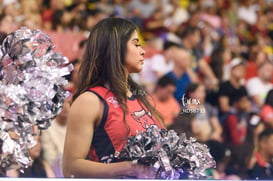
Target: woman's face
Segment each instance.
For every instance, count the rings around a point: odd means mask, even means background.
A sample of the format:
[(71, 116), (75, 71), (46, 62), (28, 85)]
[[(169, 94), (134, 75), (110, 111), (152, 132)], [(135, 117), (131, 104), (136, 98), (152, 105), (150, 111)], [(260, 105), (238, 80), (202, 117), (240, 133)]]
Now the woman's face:
[(236, 79), (241, 79), (245, 77), (245, 66), (243, 65), (239, 65), (237, 66), (233, 68), (232, 68), (231, 72), (231, 76), (232, 76)]
[(144, 56), (145, 52), (141, 47), (139, 43), (139, 40), (137, 32), (135, 31), (127, 43), (127, 52), (125, 58), (126, 70), (127, 68), (128, 73), (137, 73), (141, 71), (143, 67), (144, 61)]
[(204, 103), (205, 101), (206, 93), (205, 86), (201, 85), (195, 90), (195, 91), (190, 94), (190, 98), (199, 100), (201, 102), (199, 103)]
[(10, 33), (16, 29), (17, 29), (17, 26), (14, 19), (11, 15), (6, 15), (2, 20), (0, 23), (0, 31), (1, 31), (8, 34)]

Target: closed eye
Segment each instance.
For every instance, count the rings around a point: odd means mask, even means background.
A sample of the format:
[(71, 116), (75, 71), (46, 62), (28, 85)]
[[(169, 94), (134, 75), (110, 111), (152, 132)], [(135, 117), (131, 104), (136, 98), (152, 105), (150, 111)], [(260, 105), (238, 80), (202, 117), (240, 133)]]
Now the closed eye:
[(138, 47), (141, 47), (141, 44), (137, 44), (134, 46)]

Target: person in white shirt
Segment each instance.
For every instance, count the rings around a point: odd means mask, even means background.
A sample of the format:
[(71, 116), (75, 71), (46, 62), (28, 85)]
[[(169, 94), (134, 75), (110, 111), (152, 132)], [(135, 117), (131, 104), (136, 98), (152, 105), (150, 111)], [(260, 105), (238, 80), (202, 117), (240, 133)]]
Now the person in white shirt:
[(163, 51), (162, 53), (158, 53), (152, 56), (151, 58), (145, 59), (142, 72), (140, 74), (140, 83), (145, 86), (146, 90), (151, 93), (154, 89), (157, 82), (161, 77), (167, 73), (172, 71), (174, 67), (174, 63), (172, 59), (168, 54), (166, 50), (173, 46), (179, 46), (178, 44), (170, 41), (165, 41), (163, 47)]
[(273, 74), (273, 66), (272, 62), (268, 61), (265, 61), (265, 62), (259, 65), (258, 68), (258, 76), (253, 78), (249, 79), (246, 86), (247, 88), (248, 93), (252, 100), (252, 111), (257, 112), (259, 111), (261, 107), (264, 103), (264, 101), (269, 90), (273, 88), (273, 84), (270, 82), (272, 78)]
[(248, 24), (253, 25), (257, 22), (258, 15), (257, 14), (258, 9), (259, 11), (259, 6), (256, 4), (252, 4), (252, 2), (250, 1), (244, 1), (246, 2), (241, 2), (241, 4), (238, 9), (237, 12), (238, 19), (243, 20), (248, 23)]
[(140, 75), (141, 82), (146, 88), (148, 92), (152, 92), (156, 83), (158, 79), (164, 75), (172, 70), (174, 65), (172, 61), (168, 61), (164, 56), (163, 54), (155, 54), (155, 55), (145, 61), (144, 62), (143, 70)]
[(64, 146), (64, 142), (66, 131), (66, 123), (67, 117), (70, 107), (70, 105), (68, 101), (66, 101), (63, 106), (63, 110), (62, 111), (52, 122), (51, 126), (46, 130), (42, 132), (41, 142), (43, 150), (43, 155), (45, 160), (52, 166), (53, 170), (57, 177), (63, 177), (61, 170), (62, 170), (62, 165), (59, 161), (62, 157)]

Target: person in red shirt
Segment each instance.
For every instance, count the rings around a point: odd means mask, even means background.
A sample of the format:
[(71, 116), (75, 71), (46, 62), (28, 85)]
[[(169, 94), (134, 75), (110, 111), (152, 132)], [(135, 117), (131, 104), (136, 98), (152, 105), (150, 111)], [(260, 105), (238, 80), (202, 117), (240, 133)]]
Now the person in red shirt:
[(173, 124), (174, 120), (178, 114), (180, 110), (180, 106), (178, 102), (176, 100), (173, 95), (176, 89), (176, 84), (174, 80), (167, 76), (164, 76), (158, 80), (156, 87), (152, 96), (151, 104), (154, 104), (156, 109), (160, 112), (163, 118), (165, 126), (168, 127)]
[(224, 128), (225, 138), (225, 143), (229, 145), (238, 145), (242, 144), (245, 140), (247, 135), (247, 124), (248, 126), (247, 120), (249, 120), (250, 114), (250, 102), (247, 96), (247, 94), (245, 90), (236, 91), (236, 94), (234, 94), (231, 101), (232, 103), (232, 107), (230, 112), (225, 122)]
[(70, 111), (68, 116), (63, 161), (63, 172), (65, 177), (119, 178), (123, 177), (144, 178), (154, 178), (155, 174), (152, 168), (127, 161), (118, 162), (110, 156), (118, 152), (122, 151), (128, 137), (136, 135), (138, 132), (145, 131), (149, 125), (156, 125), (160, 128), (163, 128), (159, 114), (149, 102), (142, 87), (135, 83), (129, 74), (140, 72), (143, 67), (145, 51), (140, 46), (136, 25), (127, 20), (119, 18), (106, 18), (97, 23), (91, 30), (87, 43), (85, 57), (81, 65), (79, 72), (79, 76), (74, 94)]

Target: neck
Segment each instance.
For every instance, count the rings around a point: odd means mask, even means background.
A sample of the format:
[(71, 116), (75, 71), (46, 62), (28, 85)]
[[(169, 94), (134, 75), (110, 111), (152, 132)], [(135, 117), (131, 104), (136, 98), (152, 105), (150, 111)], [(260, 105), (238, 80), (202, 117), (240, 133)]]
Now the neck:
[(240, 79), (237, 79), (231, 76), (230, 79), (231, 84), (236, 88), (239, 88), (241, 84), (240, 83)]
[(174, 75), (177, 77), (181, 77), (185, 71), (183, 70), (185, 69), (183, 69), (178, 66), (174, 66), (173, 71)]
[(167, 99), (162, 98), (162, 96), (160, 96), (160, 94), (156, 91), (153, 93), (157, 101), (158, 100), (160, 102), (166, 102)]

